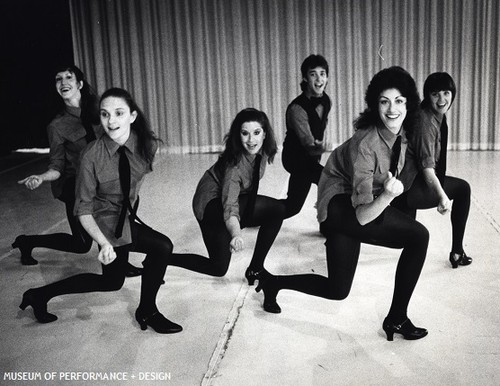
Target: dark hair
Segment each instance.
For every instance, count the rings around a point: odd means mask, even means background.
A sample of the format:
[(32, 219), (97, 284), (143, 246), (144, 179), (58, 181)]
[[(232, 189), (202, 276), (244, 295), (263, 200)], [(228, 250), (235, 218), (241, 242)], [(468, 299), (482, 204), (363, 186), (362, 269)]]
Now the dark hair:
[[(99, 118), (97, 102), (97, 97), (95, 92), (88, 82), (87, 82), (83, 73), (76, 65), (62, 65), (55, 68), (54, 78), (58, 73), (68, 71), (75, 75), (78, 82), (82, 82), (83, 86), (80, 90), (81, 96), (81, 119), (84, 126), (99, 123)], [(54, 103), (55, 105), (55, 113), (62, 113), (65, 108), (65, 103), (58, 93)]]
[(365, 100), (367, 107), (354, 122), (355, 129), (365, 129), (371, 126), (380, 124), (381, 120), (378, 110), (379, 96), (385, 90), (395, 88), (407, 99), (406, 108), (407, 106), (407, 114), (403, 123), (406, 132), (410, 134), (418, 123), (420, 116), (420, 99), (415, 82), (411, 75), (401, 67), (397, 66), (392, 66), (378, 72), (372, 79), (369, 84), (365, 94)]
[[(306, 58), (303, 62), (301, 66), (301, 70), (302, 78), (307, 78), (307, 74), (309, 70), (319, 67), (324, 68), (328, 77), (329, 69), (328, 62), (323, 56), (319, 55), (312, 54)], [(307, 91), (307, 82), (303, 80), (300, 85), (302, 91)]]
[(421, 108), (426, 108), (430, 106), (430, 93), (448, 90), (452, 93), (452, 104), (454, 100), (457, 92), (455, 83), (452, 77), (448, 73), (444, 72), (435, 72), (428, 76), (424, 83), (423, 92), (423, 100), (421, 104)]
[(131, 112), (135, 111), (137, 112), (137, 116), (135, 120), (131, 125), (131, 130), (135, 131), (138, 137), (138, 141), (139, 151), (142, 157), (148, 162), (152, 162), (154, 158), (154, 154), (155, 148), (154, 144), (160, 140), (158, 139), (150, 128), (149, 124), (143, 113), (139, 108), (129, 92), (120, 88), (110, 88), (102, 94), (100, 101), (100, 105), (103, 100), (109, 97), (122, 98), (129, 107)]
[(271, 164), (277, 151), (277, 146), (273, 130), (266, 114), (263, 112), (253, 108), (246, 108), (238, 113), (232, 123), (229, 132), (225, 137), (225, 148), (223, 152), (220, 156), (216, 164), (216, 171), (222, 174), (228, 165), (236, 165), (244, 152), (244, 149), (241, 141), (240, 132), (242, 125), (247, 122), (258, 122), (263, 128), (265, 135), (264, 141), (262, 147), (262, 152), (268, 156), (268, 162)]

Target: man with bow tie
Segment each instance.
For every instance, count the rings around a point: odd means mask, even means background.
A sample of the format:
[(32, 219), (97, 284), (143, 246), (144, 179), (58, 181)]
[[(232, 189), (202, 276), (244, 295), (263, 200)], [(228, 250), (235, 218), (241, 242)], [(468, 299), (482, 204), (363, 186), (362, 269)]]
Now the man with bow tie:
[(329, 70), (328, 63), (322, 55), (309, 55), (301, 65), (302, 80), (301, 85), (302, 93), (289, 104), (286, 113), (286, 123), (287, 131), (283, 146), (282, 161), (285, 169), (290, 173), (287, 197), (284, 201), (286, 208), (286, 219), (299, 213), (307, 197), (312, 183), (318, 184), (323, 167), (320, 163), (321, 156), (325, 151), (323, 139), (328, 119), (328, 114), (331, 108), (331, 102), (329, 97), (324, 91), (328, 81), (328, 74)]

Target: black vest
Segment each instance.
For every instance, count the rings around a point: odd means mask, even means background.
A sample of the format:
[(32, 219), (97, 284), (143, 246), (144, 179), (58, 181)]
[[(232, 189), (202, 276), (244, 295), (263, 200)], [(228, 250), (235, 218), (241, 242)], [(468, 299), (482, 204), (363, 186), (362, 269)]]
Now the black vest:
[[(323, 140), (324, 132), (326, 128), (328, 115), (331, 108), (331, 103), (330, 99), (326, 93), (323, 93), (321, 103), (323, 106), (323, 113), (321, 119), (316, 111), (316, 107), (306, 95), (302, 93), (290, 103), (289, 107), (294, 104), (301, 106), (306, 112), (308, 116), (309, 126), (313, 137), (318, 140)], [(287, 129), (283, 152), (292, 153), (296, 156), (301, 155), (306, 158), (316, 158), (319, 160), (320, 156), (316, 157), (310, 156), (305, 148), (303, 148), (295, 132), (291, 129)]]

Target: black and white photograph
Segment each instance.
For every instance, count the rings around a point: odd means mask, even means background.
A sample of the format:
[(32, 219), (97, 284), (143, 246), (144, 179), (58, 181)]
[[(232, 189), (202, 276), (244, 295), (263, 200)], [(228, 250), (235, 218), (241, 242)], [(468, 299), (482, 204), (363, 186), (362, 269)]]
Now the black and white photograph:
[(0, 94), (1, 100), (0, 185), (0, 385), (174, 385), (178, 386), (493, 385), (500, 384), (500, 59), (500, 0), (0, 0)]

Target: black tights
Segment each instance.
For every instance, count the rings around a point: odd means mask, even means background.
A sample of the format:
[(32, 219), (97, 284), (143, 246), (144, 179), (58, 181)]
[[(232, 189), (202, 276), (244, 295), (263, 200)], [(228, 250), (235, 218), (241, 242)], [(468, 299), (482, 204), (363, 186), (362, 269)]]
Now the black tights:
[(77, 217), (73, 215), (73, 210), (75, 202), (74, 199), (65, 202), (66, 212), (67, 218), (72, 234), (62, 233), (58, 233), (43, 235), (32, 235), (26, 236), (23, 240), (23, 251), (25, 250), (30, 253), (33, 248), (42, 247), (62, 251), (76, 253), (80, 254), (87, 253), (90, 249), (92, 245), (92, 239), (84, 229), (80, 223)]
[[(470, 203), (471, 189), (469, 184), (464, 180), (455, 177), (445, 176), (442, 182), (442, 186), (449, 199), (453, 201), (451, 213), (452, 235), (452, 246), (451, 251), (455, 253), (463, 253), (463, 240), (470, 207)], [(419, 174), (412, 185), (409, 191), (405, 194), (407, 206), (413, 211), (412, 215), (415, 217), (416, 209), (427, 209), (437, 207), (439, 203), (439, 198), (435, 193), (429, 190), (422, 175)]]
[(115, 248), (117, 258), (111, 263), (107, 265), (102, 265), (102, 274), (86, 273), (76, 275), (37, 289), (41, 299), (48, 301), (54, 297), (65, 294), (96, 292), (117, 291), (123, 286), (128, 259), (129, 251), (146, 253), (146, 257), (143, 263), (144, 269), (142, 275), (140, 303), (139, 307), (143, 313), (147, 314), (157, 311), (156, 304), (156, 296), (164, 277), (169, 257), (172, 253), (173, 247), (172, 243), (168, 237), (146, 226), (131, 221), (133, 243)]
[(283, 157), (283, 164), (285, 168), (290, 174), (288, 185), (287, 198), (283, 200), (286, 210), (285, 218), (289, 218), (294, 216), (300, 212), (310, 190), (310, 188), (313, 183), (317, 185), (319, 181), (323, 168), (321, 164), (308, 159), (304, 160), (304, 165), (294, 166), (296, 162), (290, 154), (284, 152)]
[(403, 248), (397, 267), (393, 299), (388, 316), (395, 320), (406, 319), (407, 307), (424, 263), (428, 246), (429, 236), (427, 229), (420, 223), (393, 207), (388, 207), (379, 218), (363, 226), (359, 224), (349, 195), (339, 195), (332, 198), (329, 204), (327, 220), (322, 225), (322, 231), (327, 238), (326, 247), (328, 277), (312, 274), (284, 276), (277, 276), (276, 284), (277, 290), (284, 289), (293, 290), (316, 296), (334, 300), (341, 300), (347, 297), (351, 288), (359, 256), (361, 243), (385, 246), (391, 248)]
[[(231, 238), (224, 221), (221, 199), (217, 198), (209, 202), (205, 210), (203, 219), (199, 223), (205, 244), (210, 258), (194, 255), (173, 254), (168, 264), (188, 269), (195, 272), (221, 277), (225, 275), (229, 266), (231, 254), (229, 245)], [(264, 261), (282, 225), (285, 209), (283, 204), (278, 200), (265, 196), (258, 195), (255, 203), (254, 214), (248, 223), (241, 223), (241, 228), (260, 226), (252, 259), (249, 266), (254, 272), (263, 269)], [(247, 195), (241, 195), (239, 201), (240, 213), (244, 213), (247, 200)]]

